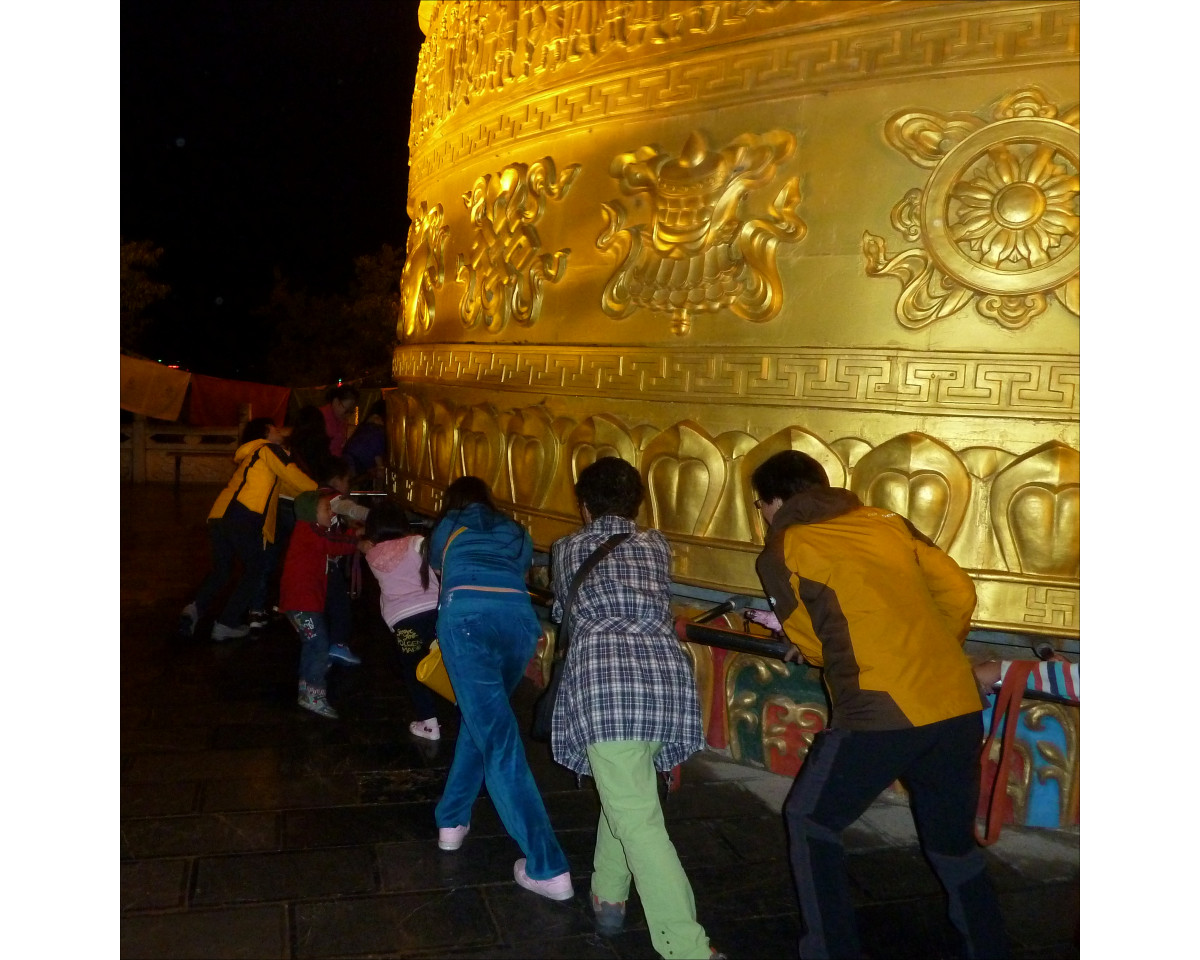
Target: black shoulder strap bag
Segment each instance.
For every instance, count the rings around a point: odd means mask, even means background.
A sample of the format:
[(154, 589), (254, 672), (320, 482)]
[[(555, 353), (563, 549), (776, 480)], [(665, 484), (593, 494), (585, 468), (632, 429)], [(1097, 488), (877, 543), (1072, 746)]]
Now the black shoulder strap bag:
[(550, 742), (554, 709), (564, 669), (569, 642), (570, 618), (573, 605), (579, 586), (600, 561), (619, 545), (631, 536), (630, 532), (613, 534), (599, 546), (583, 561), (572, 580), (563, 607), (563, 612), (558, 632), (550, 679), (544, 691), (534, 705), (533, 719), (530, 734), (533, 739), (545, 742)]

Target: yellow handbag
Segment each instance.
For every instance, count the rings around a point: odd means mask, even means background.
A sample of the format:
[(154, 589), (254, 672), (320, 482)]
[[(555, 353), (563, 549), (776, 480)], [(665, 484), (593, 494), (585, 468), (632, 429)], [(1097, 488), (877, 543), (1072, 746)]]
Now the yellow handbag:
[[(416, 676), (419, 681), (452, 703), (456, 703), (456, 697), (443, 661), (439, 643), (436, 639), (431, 642), (429, 653), (417, 664)], [(450, 544), (458, 535), (466, 530), (466, 526), (456, 529), (448, 539), (443, 551), (443, 564)]]
[(443, 661), (439, 643), (436, 639), (431, 644), (429, 652), (418, 664), (416, 670), (416, 676), (419, 681), (452, 703), (456, 703), (456, 697)]

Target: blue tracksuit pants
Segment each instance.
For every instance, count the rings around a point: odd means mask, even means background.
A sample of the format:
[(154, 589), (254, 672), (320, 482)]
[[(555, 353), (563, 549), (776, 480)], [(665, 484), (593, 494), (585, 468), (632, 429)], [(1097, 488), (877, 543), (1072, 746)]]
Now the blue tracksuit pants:
[(540, 627), (526, 594), (456, 589), (442, 599), (437, 628), (444, 662), (458, 701), (462, 719), (454, 756), (443, 795), (434, 812), (438, 828), (470, 824), (472, 806), (484, 784), (505, 828), (526, 855), (526, 873), (535, 880), (545, 880), (568, 871), (568, 863), (551, 826), (542, 798), (529, 767), (510, 698), (536, 648)]

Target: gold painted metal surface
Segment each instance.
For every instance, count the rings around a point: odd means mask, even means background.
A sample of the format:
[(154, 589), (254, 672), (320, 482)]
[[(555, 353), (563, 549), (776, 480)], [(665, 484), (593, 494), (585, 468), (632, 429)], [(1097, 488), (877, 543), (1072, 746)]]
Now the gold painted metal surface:
[(672, 544), (676, 579), (731, 592), (761, 592), (752, 564), (763, 538), (748, 479), (755, 466), (778, 449), (804, 449), (866, 501), (903, 512), (970, 571), (980, 593), (975, 626), (1062, 636), (1079, 635), (1079, 4), (1067, 2), (756, 2), (752, 0), (509, 0), (420, 4), (425, 37), (414, 93), (409, 204), (412, 217), (389, 416), (397, 490), (428, 511), (454, 476), (473, 472), (488, 481), (544, 547), (579, 524), (571, 487), (581, 467), (610, 452), (639, 466), (649, 492), (641, 521), (661, 528)]

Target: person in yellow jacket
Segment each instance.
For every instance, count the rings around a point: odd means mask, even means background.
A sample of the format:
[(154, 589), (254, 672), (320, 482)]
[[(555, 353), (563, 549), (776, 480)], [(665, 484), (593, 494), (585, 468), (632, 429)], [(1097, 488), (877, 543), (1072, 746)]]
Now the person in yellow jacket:
[(1009, 952), (999, 908), (974, 831), (980, 779), (981, 696), (963, 646), (976, 600), (973, 583), (957, 564), (903, 517), (891, 511), (863, 505), (852, 491), (830, 487), (823, 467), (809, 456), (791, 449), (770, 457), (753, 472), (752, 483), (769, 532), (756, 566), (773, 611), (751, 618), (783, 632), (807, 662), (822, 669), (832, 708), (829, 728), (817, 734), (783, 808), (789, 835), (789, 854), (804, 926), (798, 949), (804, 960), (861, 956), (841, 835), (891, 782), (899, 780), (906, 788), (922, 849), (948, 894), (950, 919), (964, 939), (967, 957), (1004, 957)]
[(199, 620), (227, 585), (234, 571), (235, 558), (241, 562), (242, 571), (212, 629), (211, 640), (222, 641), (246, 636), (250, 630), (244, 619), (262, 580), (267, 546), (274, 541), (279, 494), (284, 491), (290, 496), (317, 488), (317, 483), (291, 461), (281, 445), (282, 435), (270, 418), (256, 418), (247, 423), (234, 458), (239, 466), (210, 511), (207, 523), (212, 555), (212, 565), (193, 602), (188, 604), (181, 613), (180, 633), (192, 637)]

